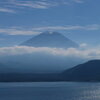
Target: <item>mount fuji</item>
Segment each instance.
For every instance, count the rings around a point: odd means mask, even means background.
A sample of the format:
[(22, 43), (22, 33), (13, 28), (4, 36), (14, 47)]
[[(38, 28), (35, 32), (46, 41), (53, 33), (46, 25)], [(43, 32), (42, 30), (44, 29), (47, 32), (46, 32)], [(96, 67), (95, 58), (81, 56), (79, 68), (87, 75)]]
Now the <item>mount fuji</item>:
[(51, 32), (47, 31), (45, 32), (44, 32), (26, 41), (20, 44), (21, 45), (28, 46), (39, 47), (43, 47), (58, 48), (72, 48), (70, 47), (77, 48), (78, 46), (78, 44), (71, 40), (66, 37), (60, 33), (56, 32)]

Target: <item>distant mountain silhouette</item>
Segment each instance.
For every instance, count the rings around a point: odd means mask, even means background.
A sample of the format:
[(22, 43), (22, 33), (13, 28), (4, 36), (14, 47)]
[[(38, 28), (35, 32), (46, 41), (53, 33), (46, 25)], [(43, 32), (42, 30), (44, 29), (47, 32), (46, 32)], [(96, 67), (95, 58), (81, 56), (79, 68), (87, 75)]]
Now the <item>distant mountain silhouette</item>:
[(57, 32), (52, 32), (46, 31), (48, 32), (44, 32), (26, 41), (20, 44), (26, 46), (41, 47), (48, 47), (59, 48), (63, 48), (76, 47), (74, 48), (78, 47), (78, 44), (69, 39), (61, 34)]
[(83, 64), (81, 64), (79, 65), (69, 69), (63, 72), (63, 76), (64, 80), (69, 81), (100, 81), (100, 60), (92, 60), (87, 62)]

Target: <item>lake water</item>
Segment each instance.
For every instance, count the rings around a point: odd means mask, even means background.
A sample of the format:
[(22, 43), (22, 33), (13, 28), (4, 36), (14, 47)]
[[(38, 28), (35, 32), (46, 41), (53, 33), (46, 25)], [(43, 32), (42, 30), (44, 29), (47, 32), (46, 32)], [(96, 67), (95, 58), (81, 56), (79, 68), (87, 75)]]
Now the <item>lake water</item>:
[(85, 83), (79, 82), (81, 83), (75, 82), (34, 82), (32, 83), (0, 83), (0, 100), (100, 100), (100, 83)]

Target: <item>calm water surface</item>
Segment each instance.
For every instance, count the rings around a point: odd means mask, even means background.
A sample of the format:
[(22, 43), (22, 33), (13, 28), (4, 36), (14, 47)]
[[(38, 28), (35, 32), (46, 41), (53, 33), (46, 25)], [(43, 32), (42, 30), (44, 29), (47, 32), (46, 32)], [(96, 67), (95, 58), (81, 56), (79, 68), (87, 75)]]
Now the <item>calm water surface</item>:
[(33, 83), (0, 83), (0, 100), (100, 100), (100, 83), (86, 83), (70, 82), (35, 82)]

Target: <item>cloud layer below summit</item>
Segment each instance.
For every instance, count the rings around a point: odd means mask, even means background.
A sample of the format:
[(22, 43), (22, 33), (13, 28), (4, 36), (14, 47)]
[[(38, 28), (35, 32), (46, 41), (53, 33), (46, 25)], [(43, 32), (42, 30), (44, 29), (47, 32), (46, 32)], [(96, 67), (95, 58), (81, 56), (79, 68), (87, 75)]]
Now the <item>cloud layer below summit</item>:
[(17, 55), (32, 54), (46, 54), (54, 56), (70, 57), (84, 58), (89, 59), (96, 59), (100, 58), (100, 49), (99, 47), (94, 49), (95, 48), (86, 49), (86, 44), (82, 44), (80, 48), (79, 49), (75, 48), (70, 48), (66, 49), (60, 48), (56, 48), (42, 47), (37, 47), (37, 48), (35, 47), (21, 46), (5, 47), (1, 47), (0, 50), (0, 56), (6, 56), (13, 55)]

